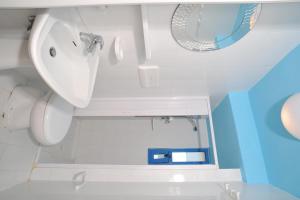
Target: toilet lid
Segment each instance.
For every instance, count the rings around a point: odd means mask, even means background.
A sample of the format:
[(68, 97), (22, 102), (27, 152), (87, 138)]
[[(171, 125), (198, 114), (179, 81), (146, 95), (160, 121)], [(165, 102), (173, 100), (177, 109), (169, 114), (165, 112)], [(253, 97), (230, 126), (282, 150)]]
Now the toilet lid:
[(47, 141), (48, 145), (55, 144), (61, 142), (67, 133), (72, 121), (73, 111), (73, 106), (57, 95), (52, 95), (49, 99), (49, 100), (45, 109), (43, 124), (44, 122), (44, 139)]

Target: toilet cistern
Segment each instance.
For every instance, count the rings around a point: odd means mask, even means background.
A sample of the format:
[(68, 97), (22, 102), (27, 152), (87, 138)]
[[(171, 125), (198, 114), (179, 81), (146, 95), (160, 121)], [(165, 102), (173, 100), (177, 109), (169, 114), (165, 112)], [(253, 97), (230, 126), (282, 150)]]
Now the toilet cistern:
[(48, 94), (39, 99), (35, 104), (32, 109), (30, 117), (30, 128), (33, 135), (37, 142), (38, 142), (42, 145), (47, 145), (45, 146), (54, 145), (60, 143), (64, 138), (67, 134), (71, 124), (73, 116), (74, 107), (59, 96), (54, 93), (48, 93)]
[(3, 127), (11, 131), (25, 129), (30, 129), (33, 137), (39, 144), (48, 146), (57, 144), (61, 142), (67, 134), (72, 121), (74, 107), (58, 95), (51, 91), (46, 94), (39, 89), (28, 86), (20, 86), (22, 85), (16, 87), (12, 90), (3, 110), (3, 117), (2, 121)]

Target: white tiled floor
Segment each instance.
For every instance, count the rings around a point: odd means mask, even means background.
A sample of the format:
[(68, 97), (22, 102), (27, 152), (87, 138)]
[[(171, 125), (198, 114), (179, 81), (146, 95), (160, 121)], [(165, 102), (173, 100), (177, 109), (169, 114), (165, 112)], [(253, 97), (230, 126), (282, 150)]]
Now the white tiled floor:
[(10, 145), (6, 144), (0, 143), (0, 159), (1, 159), (5, 151), (8, 147)]
[(23, 170), (19, 171), (13, 170), (0, 170), (0, 191), (1, 191), (16, 185), (17, 184), (25, 182), (28, 178), (30, 174), (30, 171)]
[(37, 151), (38, 147), (35, 143), (31, 138), (29, 130), (24, 130), (20, 131), (10, 132), (6, 129), (0, 129), (0, 190), (4, 189), (27, 180), (29, 176)]
[(34, 146), (18, 146), (10, 145), (6, 150), (3, 155), (1, 159), (0, 170), (26, 170), (26, 171), (31, 169), (35, 156), (34, 152), (37, 150)]

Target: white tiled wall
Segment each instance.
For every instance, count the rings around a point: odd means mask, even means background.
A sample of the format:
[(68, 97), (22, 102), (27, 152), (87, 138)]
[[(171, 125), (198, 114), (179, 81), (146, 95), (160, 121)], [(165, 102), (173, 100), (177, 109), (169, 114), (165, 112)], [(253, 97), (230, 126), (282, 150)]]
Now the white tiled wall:
[(31, 138), (29, 130), (25, 130), (10, 132), (6, 129), (1, 128), (0, 131), (0, 190), (5, 189), (19, 183), (24, 182), (27, 180), (31, 171), (34, 160), (38, 149), (38, 145), (34, 143), (34, 142)]

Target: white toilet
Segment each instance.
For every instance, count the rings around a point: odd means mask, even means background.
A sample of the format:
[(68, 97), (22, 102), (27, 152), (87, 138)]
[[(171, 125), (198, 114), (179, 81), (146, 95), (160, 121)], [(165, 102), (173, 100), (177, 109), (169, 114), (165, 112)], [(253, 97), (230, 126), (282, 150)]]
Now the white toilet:
[(31, 130), (36, 140), (40, 143), (44, 145), (53, 145), (61, 142), (66, 135), (68, 131), (72, 121), (73, 111), (73, 106), (67, 102), (59, 96), (53, 93), (45, 96), (38, 100), (32, 109), (30, 117), (30, 124)]
[(37, 89), (32, 88), (27, 86), (19, 86), (14, 88), (8, 100), (4, 110), (4, 126), (10, 130), (14, 130), (26, 128), (30, 128), (33, 135), (37, 142), (38, 142), (42, 145), (53, 145), (57, 144), (63, 140), (67, 133), (71, 125), (74, 107), (59, 96), (54, 93), (49, 93), (44, 95)]

